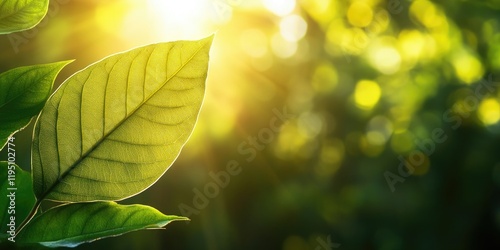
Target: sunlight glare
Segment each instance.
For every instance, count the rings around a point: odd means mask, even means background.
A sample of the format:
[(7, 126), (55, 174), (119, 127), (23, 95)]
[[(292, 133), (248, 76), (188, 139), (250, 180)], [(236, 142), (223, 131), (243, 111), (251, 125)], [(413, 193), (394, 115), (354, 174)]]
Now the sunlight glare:
[(266, 8), (273, 13), (279, 16), (285, 16), (291, 13), (295, 9), (296, 5), (296, 1), (294, 0), (263, 0), (263, 3)]
[(210, 0), (186, 0), (182, 1), (164, 0), (147, 0), (147, 8), (148, 12), (153, 14), (156, 21), (158, 29), (162, 31), (161, 33), (168, 33), (170, 36), (190, 38), (198, 37), (201, 35), (206, 35), (207, 24), (210, 19), (210, 14), (206, 10), (210, 9)]
[(240, 38), (240, 43), (242, 48), (248, 55), (256, 58), (265, 56), (268, 51), (268, 38), (266, 34), (262, 30), (253, 28), (255, 29), (251, 29), (245, 30), (241, 33)]
[(297, 15), (291, 15), (282, 19), (280, 23), (280, 32), (285, 39), (290, 42), (296, 42), (303, 38), (305, 35), (307, 31), (307, 26), (308, 26), (306, 22), (301, 16)]
[(288, 41), (279, 33), (272, 36), (271, 41), (271, 46), (273, 51), (275, 55), (281, 58), (288, 58), (293, 56), (297, 51), (298, 47), (297, 43)]

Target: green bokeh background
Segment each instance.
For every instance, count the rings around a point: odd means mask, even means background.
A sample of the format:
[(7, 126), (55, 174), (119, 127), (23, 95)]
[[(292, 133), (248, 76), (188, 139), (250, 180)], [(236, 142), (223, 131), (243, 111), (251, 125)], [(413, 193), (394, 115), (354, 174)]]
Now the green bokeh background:
[[(281, 4), (296, 3), (292, 11), (255, 1), (205, 1), (201, 8), (209, 18), (202, 29), (190, 32), (172, 23), (165, 25), (165, 35), (158, 34), (146, 16), (128, 14), (136, 7), (131, 0), (96, 1), (72, 0), (51, 3), (53, 7), (42, 26), (13, 36), (0, 36), (0, 72), (19, 66), (75, 59), (58, 77), (57, 85), (74, 72), (107, 55), (142, 45), (166, 40), (199, 39), (216, 31), (207, 86), (207, 95), (195, 132), (175, 163), (157, 183), (138, 196), (125, 200), (123, 204), (143, 203), (154, 207), (166, 214), (182, 215), (181, 204), (195, 208), (197, 213), (189, 215), (191, 222), (174, 222), (162, 230), (141, 231), (82, 245), (76, 249), (280, 249), (286, 250), (323, 249), (321, 242), (331, 241), (340, 244), (339, 249), (500, 249), (500, 93), (496, 82), (500, 82), (500, 1), (461, 1), (387, 0), (331, 1), (327, 0), (277, 1)], [(215, 183), (210, 173), (220, 173), (230, 162), (238, 162), (242, 172), (231, 176), (228, 185), (213, 192), (213, 197), (197, 208), (193, 203), (196, 193)], [(16, 135), (17, 164), (29, 170), (31, 126)], [(285, 121), (278, 120), (279, 132), (270, 129), (277, 110), (291, 114)], [(412, 175), (400, 177), (401, 158), (411, 163)], [(388, 172), (400, 176), (392, 191), (386, 177)], [(431, 143), (434, 131), (442, 131), (441, 141)], [(253, 136), (260, 146), (251, 146)]]

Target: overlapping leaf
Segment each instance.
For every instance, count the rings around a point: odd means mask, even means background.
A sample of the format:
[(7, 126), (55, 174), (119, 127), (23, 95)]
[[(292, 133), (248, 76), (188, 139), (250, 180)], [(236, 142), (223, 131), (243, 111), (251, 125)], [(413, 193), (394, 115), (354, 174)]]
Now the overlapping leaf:
[(40, 22), (46, 14), (48, 10), (49, 0), (2, 0), (0, 3), (0, 34), (6, 34), (10, 33), (24, 30), (32, 28)]
[(54, 81), (61, 69), (71, 61), (65, 61), (56, 63), (21, 67), (10, 70), (0, 74), (0, 150), (4, 146), (7, 140), (12, 134), (28, 125), (31, 120), (34, 116), (38, 115), (51, 93)]
[(157, 229), (162, 228), (172, 221), (181, 220), (187, 220), (187, 218), (175, 216), (168, 216), (161, 213), (154, 208), (142, 205), (119, 205), (113, 202), (97, 202), (93, 203), (78, 203), (59, 206), (51, 209), (35, 218), (17, 237), (17, 241), (25, 244), (38, 243), (48, 247), (74, 247), (80, 244), (93, 241), (104, 237), (117, 236), (129, 232), (144, 229)]
[(33, 177), (35, 194), (39, 200), (45, 199), (74, 202), (104, 200), (120, 200), (139, 193), (154, 183), (174, 161), (193, 130), (203, 98), (208, 67), (208, 56), (212, 37), (197, 41), (183, 41), (157, 44), (139, 48), (109, 57), (92, 65), (70, 77), (47, 102), (35, 126), (33, 148)]

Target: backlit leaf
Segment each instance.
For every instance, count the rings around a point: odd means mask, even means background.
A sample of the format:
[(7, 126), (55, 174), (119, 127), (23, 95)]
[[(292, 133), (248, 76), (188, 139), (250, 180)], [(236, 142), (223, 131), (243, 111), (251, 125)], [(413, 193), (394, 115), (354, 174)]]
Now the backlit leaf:
[(17, 131), (27, 126), (33, 117), (38, 115), (51, 93), (54, 81), (61, 69), (71, 61), (65, 61), (56, 63), (21, 67), (10, 70), (0, 74), (0, 150), (4, 146), (8, 138)]
[(33, 148), (33, 174), (35, 194), (39, 200), (45, 199), (74, 202), (104, 200), (120, 200), (137, 194), (156, 182), (174, 161), (193, 130), (203, 100), (208, 67), (208, 56), (212, 37), (197, 41), (181, 41), (151, 45), (108, 57), (75, 74), (66, 81), (47, 102), (35, 126)]
[(10, 33), (24, 30), (32, 28), (40, 22), (46, 14), (48, 10), (49, 0), (2, 0), (0, 3), (0, 34), (6, 34)]
[(74, 247), (80, 244), (97, 240), (106, 237), (117, 236), (129, 232), (145, 229), (158, 229), (162, 228), (172, 221), (189, 219), (177, 216), (168, 216), (151, 207), (142, 205), (120, 205), (113, 202), (95, 202), (93, 203), (78, 203), (62, 205), (51, 209), (33, 219), (19, 234), (15, 239), (19, 242), (25, 244), (39, 243), (48, 247)]

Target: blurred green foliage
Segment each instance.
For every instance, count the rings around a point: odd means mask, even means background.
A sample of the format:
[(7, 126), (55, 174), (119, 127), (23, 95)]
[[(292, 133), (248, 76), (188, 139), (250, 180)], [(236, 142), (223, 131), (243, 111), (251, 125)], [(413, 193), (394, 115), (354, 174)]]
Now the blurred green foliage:
[[(139, 196), (123, 201), (130, 204), (145, 201), (167, 214), (181, 214), (179, 207), (183, 204), (192, 208), (191, 222), (173, 224), (164, 231), (134, 233), (118, 239), (106, 239), (77, 249), (281, 249), (286, 250), (319, 249), (328, 239), (340, 245), (339, 249), (500, 249), (500, 159), (497, 154), (500, 149), (500, 94), (496, 82), (500, 82), (500, 10), (498, 1), (359, 0), (345, 1), (322, 0), (238, 1), (222, 1), (222, 7), (231, 8), (230, 18), (221, 18), (226, 9), (214, 9), (213, 1), (201, 1), (202, 11), (209, 12), (206, 30), (192, 31), (171, 24), (164, 27), (171, 40), (200, 38), (218, 29), (213, 49), (205, 102), (194, 134), (174, 165), (160, 181)], [(0, 37), (0, 68), (4, 71), (18, 65), (75, 58), (79, 59), (62, 72), (62, 77), (108, 54), (168, 38), (155, 36), (157, 31), (144, 13), (117, 0), (108, 2), (75, 0), (59, 7), (60, 11), (49, 17), (48, 25), (38, 30), (36, 35), (19, 45), (19, 53), (15, 54), (8, 37)], [(229, 175), (230, 183), (216, 189), (213, 175), (227, 170), (227, 165), (236, 162), (241, 169), (239, 174)], [(293, 117), (276, 123), (281, 129), (275, 133), (271, 123), (276, 115), (275, 109), (281, 112), (285, 109)], [(393, 193), (386, 179), (388, 171), (396, 176)], [(26, 169), (29, 165), (29, 150), (17, 164)], [(31, 134), (25, 133), (15, 137), (28, 144)], [(407, 161), (414, 170), (408, 175), (405, 170), (403, 161)], [(205, 203), (198, 196), (206, 194), (211, 195)], [(198, 208), (192, 199), (198, 199)]]

